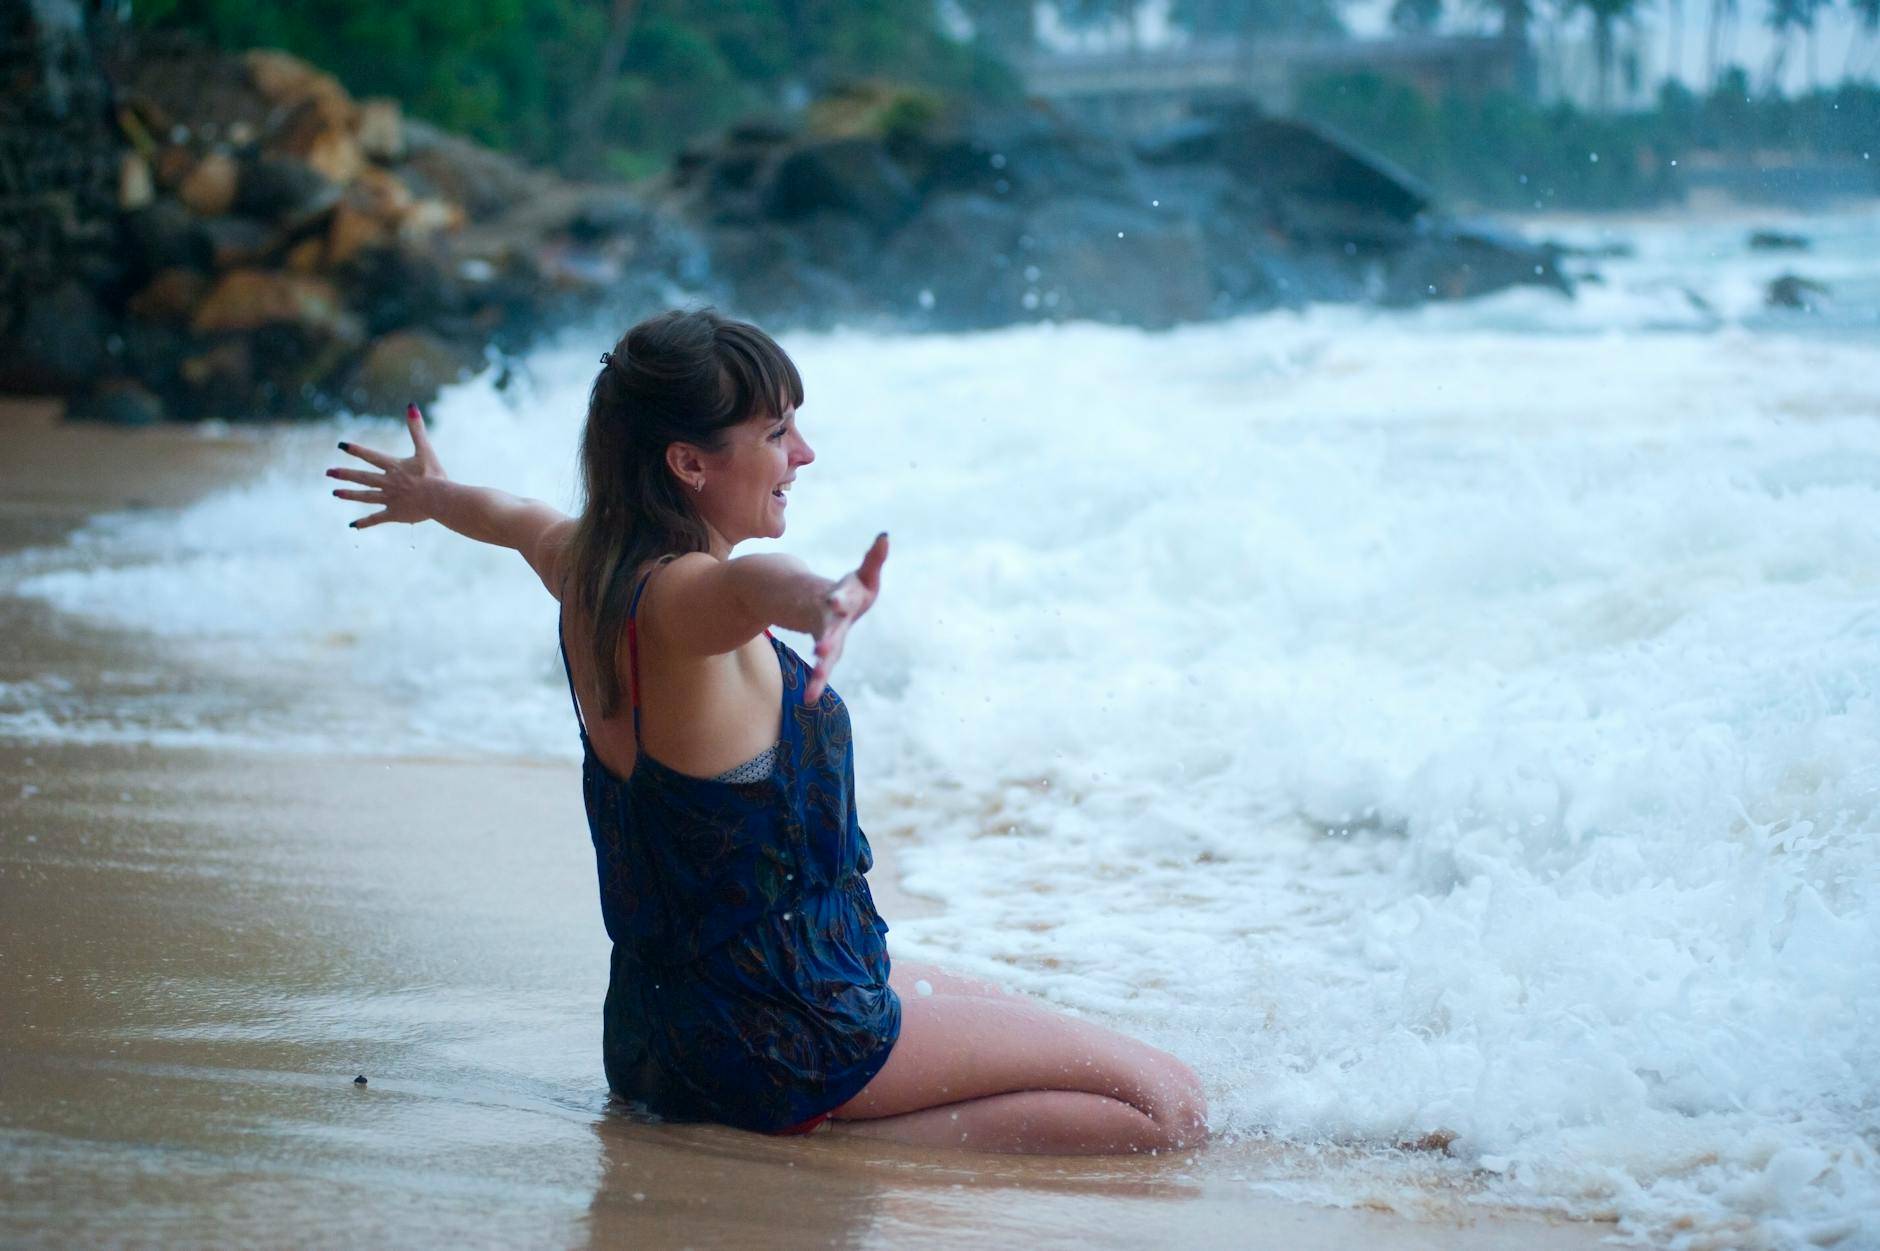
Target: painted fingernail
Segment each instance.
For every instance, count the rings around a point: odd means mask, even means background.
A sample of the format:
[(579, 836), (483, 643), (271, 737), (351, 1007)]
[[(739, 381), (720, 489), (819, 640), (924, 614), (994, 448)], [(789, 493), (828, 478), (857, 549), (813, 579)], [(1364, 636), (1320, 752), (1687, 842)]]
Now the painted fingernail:
[(342, 493), (341, 489), (336, 489), (331, 492), (335, 497), (339, 497)]
[(359, 520), (355, 520), (348, 523), (349, 527), (352, 528), (357, 529), (359, 525)]
[(339, 450), (346, 451), (350, 451), (350, 447), (348, 443), (344, 441), (342, 441), (337, 444)]
[(421, 414), (417, 405), (413, 403), (407, 405), (407, 415), (408, 419), (415, 420), (421, 419)]

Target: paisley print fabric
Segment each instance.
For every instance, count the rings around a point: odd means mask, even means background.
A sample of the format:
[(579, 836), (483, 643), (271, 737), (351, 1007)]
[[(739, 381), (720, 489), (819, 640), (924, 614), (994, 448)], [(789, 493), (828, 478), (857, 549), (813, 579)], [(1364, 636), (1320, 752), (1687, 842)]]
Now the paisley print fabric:
[(605, 1012), (603, 1051), (609, 1085), (616, 1095), (667, 1119), (705, 1120), (773, 1133), (826, 1112), (857, 1094), (882, 1066), (899, 1034), (901, 1007), (888, 983), (887, 926), (876, 911), (865, 877), (873, 858), (853, 808), (853, 754), (848, 713), (833, 689), (807, 708), (800, 701), (810, 668), (792, 650), (773, 638), (784, 686), (775, 764), (769, 776), (746, 784), (681, 775), (640, 750), (632, 775), (621, 779), (600, 762), (582, 728), (584, 793), (598, 872), (602, 913), (614, 949)]

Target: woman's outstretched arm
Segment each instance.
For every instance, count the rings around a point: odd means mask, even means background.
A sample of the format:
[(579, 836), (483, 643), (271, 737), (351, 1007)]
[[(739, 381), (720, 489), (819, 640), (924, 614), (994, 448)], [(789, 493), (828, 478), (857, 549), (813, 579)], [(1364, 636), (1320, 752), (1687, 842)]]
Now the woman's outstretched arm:
[(648, 597), (658, 596), (658, 609), (650, 614), (663, 636), (662, 642), (678, 651), (704, 655), (728, 653), (773, 625), (816, 637), (816, 663), (803, 697), (806, 704), (818, 699), (842, 653), (849, 627), (869, 609), (879, 594), (882, 568), (890, 549), (885, 532), (874, 540), (856, 569), (835, 580), (819, 577), (798, 559), (780, 554), (753, 555), (721, 561), (701, 552), (679, 558), (662, 574), (662, 585)]
[(541, 501), (517, 497), (498, 490), (451, 481), (428, 441), (420, 412), (414, 404), (407, 409), (407, 426), (414, 453), (403, 460), (358, 444), (341, 442), (339, 449), (375, 467), (378, 473), (348, 468), (329, 468), (327, 476), (363, 486), (362, 490), (336, 489), (332, 494), (341, 499), (381, 506), (379, 511), (350, 522), (353, 528), (364, 529), (387, 522), (414, 524), (431, 519), (470, 539), (519, 551), (551, 593), (558, 596), (562, 581), (561, 558), (576, 522)]

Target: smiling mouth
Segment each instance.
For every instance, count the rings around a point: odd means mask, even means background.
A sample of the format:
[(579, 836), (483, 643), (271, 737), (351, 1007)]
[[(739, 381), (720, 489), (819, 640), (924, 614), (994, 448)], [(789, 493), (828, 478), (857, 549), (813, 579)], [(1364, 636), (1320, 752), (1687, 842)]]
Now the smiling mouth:
[(786, 493), (794, 481), (792, 480), (781, 485), (772, 491), (772, 496), (780, 502), (787, 504), (787, 497)]

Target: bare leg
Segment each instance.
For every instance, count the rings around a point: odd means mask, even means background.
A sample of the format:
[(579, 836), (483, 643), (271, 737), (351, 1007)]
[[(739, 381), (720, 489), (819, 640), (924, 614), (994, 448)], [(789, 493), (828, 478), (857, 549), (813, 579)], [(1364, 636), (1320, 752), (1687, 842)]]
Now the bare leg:
[[(992, 983), (964, 975), (952, 973), (927, 963), (897, 958), (891, 958), (890, 985), (903, 1000), (913, 996), (944, 995), (963, 995), (981, 998), (1006, 999), (1025, 999)], [(918, 987), (921, 982), (927, 983), (928, 990), (924, 993)]]
[(902, 1033), (885, 1066), (861, 1093), (833, 1113), (851, 1132), (917, 1143), (963, 1145), (987, 1150), (1103, 1154), (1196, 1146), (1206, 1138), (1206, 1106), (1195, 1074), (1177, 1058), (1113, 1031), (1063, 1015), (1034, 1002), (969, 979), (935, 980), (928, 969), (907, 965), (906, 981), (929, 980), (933, 995), (902, 994)]

